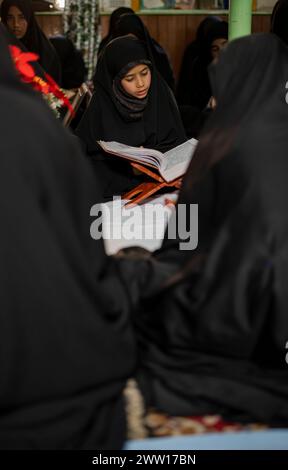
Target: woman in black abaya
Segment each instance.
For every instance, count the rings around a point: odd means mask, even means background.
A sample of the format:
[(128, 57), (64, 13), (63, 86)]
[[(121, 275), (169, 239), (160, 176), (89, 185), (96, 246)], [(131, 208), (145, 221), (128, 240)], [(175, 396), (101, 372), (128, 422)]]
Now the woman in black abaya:
[(57, 54), (52, 45), (40, 28), (36, 20), (31, 2), (30, 0), (3, 0), (0, 9), (1, 20), (9, 30), (13, 34), (23, 43), (27, 51), (35, 53), (39, 55), (39, 63), (46, 73), (52, 76), (56, 82), (60, 83), (61, 75), (61, 66)]
[(26, 85), (19, 82), (8, 54), (8, 47), (0, 27), (0, 155), (0, 212), (1, 216), (0, 271), (1, 286), (0, 309), (0, 366), (1, 370), (0, 449), (103, 449), (120, 448), (125, 438), (125, 422), (122, 391), (135, 366), (135, 347), (128, 314), (142, 289), (153, 276), (148, 261), (134, 268), (134, 261), (107, 259), (101, 240), (92, 240), (90, 233), (90, 209), (99, 198), (99, 183), (92, 177), (90, 168), (74, 139), (56, 120), (41, 98)]
[[(186, 138), (175, 100), (171, 91), (155, 68), (144, 43), (133, 37), (127, 36), (116, 38), (107, 45), (100, 56), (95, 76), (95, 90), (89, 106), (78, 127), (76, 133), (84, 143), (87, 153), (93, 156), (95, 163), (95, 170), (100, 176), (105, 185), (104, 194), (110, 196), (121, 193), (133, 187), (137, 183), (128, 163), (119, 158), (106, 155), (100, 150), (96, 140), (115, 141), (134, 146), (142, 146), (160, 150), (164, 152), (184, 142)], [(134, 97), (124, 91), (121, 81), (136, 66), (144, 64), (151, 75), (151, 84), (146, 96), (142, 98)]]
[(222, 414), (229, 419), (247, 421), (258, 421), (280, 426), (288, 426), (288, 371), (285, 359), (288, 334), (288, 299), (287, 290), (288, 268), (288, 221), (287, 210), (288, 188), (287, 182), (288, 166), (287, 154), (288, 142), (287, 126), (288, 110), (286, 85), (288, 73), (288, 54), (286, 46), (272, 34), (258, 34), (233, 41), (221, 55), (217, 64), (212, 66), (210, 72), (213, 93), (217, 101), (217, 107), (207, 124), (183, 184), (178, 204), (198, 204), (199, 216), (199, 243), (195, 252), (180, 251), (177, 243), (167, 240), (157, 259), (172, 259), (180, 264), (189, 256), (188, 265), (159, 297), (151, 299), (137, 316), (141, 351), (141, 363), (140, 382), (148, 403), (172, 415)]

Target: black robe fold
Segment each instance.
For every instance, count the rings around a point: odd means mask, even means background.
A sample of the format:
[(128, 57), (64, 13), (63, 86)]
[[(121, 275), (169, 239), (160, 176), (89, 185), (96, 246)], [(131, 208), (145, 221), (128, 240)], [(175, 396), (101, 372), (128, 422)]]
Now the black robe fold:
[(181, 267), (177, 282), (171, 283), (163, 293), (147, 301), (136, 317), (141, 355), (139, 380), (148, 404), (174, 415), (222, 414), (227, 418), (245, 421), (258, 421), (280, 426), (288, 426), (288, 371), (285, 359), (288, 334), (288, 303), (287, 290), (288, 268), (288, 222), (287, 211), (288, 187), (287, 133), (288, 109), (285, 85), (288, 74), (288, 50), (279, 39), (269, 34), (259, 34), (233, 41), (221, 55), (218, 64), (211, 68), (210, 74), (213, 91), (218, 105), (206, 126), (184, 181), (178, 204), (198, 204), (199, 216), (199, 241), (197, 249), (191, 252), (179, 251), (178, 241), (166, 240), (156, 258), (178, 262)]

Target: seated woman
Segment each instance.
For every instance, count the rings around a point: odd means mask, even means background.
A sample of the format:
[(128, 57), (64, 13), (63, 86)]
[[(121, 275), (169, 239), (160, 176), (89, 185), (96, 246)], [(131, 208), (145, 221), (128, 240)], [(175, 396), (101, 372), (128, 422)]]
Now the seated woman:
[(39, 55), (39, 63), (46, 73), (47, 73), (58, 83), (61, 79), (61, 66), (57, 54), (52, 45), (40, 28), (35, 17), (32, 4), (30, 0), (3, 0), (0, 9), (1, 20), (13, 35), (22, 42), (28, 52), (33, 52)]
[[(1, 376), (0, 449), (67, 449), (120, 449), (125, 438), (125, 419), (122, 392), (135, 367), (135, 343), (129, 317), (131, 309), (145, 283), (145, 291), (149, 291), (149, 280), (153, 278), (152, 260), (136, 263), (131, 260), (117, 260), (106, 257), (101, 239), (93, 240), (90, 235), (91, 223), (90, 210), (98, 198), (99, 186), (93, 177), (88, 163), (81, 153), (76, 141), (55, 119), (40, 96), (17, 79), (0, 24), (0, 127), (1, 131), (0, 148), (0, 213), (2, 223), (0, 237), (1, 246), (0, 261), (1, 294), (0, 299), (0, 354)], [(161, 276), (167, 276), (168, 270), (166, 264)]]
[(144, 43), (133, 37), (125, 36), (111, 41), (105, 48), (100, 56), (95, 75), (95, 90), (89, 106), (78, 127), (76, 133), (84, 143), (87, 153), (93, 156), (96, 171), (105, 185), (104, 196), (110, 198), (115, 194), (121, 194), (135, 186), (139, 181), (132, 172), (130, 164), (116, 157), (112, 157), (103, 153), (98, 145), (96, 140), (117, 141), (127, 145), (148, 147), (165, 152), (184, 142), (186, 138), (175, 100), (171, 91), (155, 68)]
[(263, 422), (279, 426), (288, 426), (288, 372), (287, 368), (288, 308), (287, 280), (288, 276), (288, 220), (287, 209), (288, 187), (287, 133), (288, 109), (285, 85), (288, 75), (288, 49), (278, 38), (270, 34), (257, 34), (233, 41), (219, 57), (219, 62), (211, 67), (210, 76), (217, 107), (207, 124), (199, 143), (181, 190), (178, 208), (183, 204), (189, 214), (190, 204), (198, 204), (199, 218), (199, 243), (194, 251), (181, 250), (178, 243), (167, 240), (157, 258), (187, 263), (166, 287), (162, 294), (150, 299), (134, 317), (138, 329), (141, 365), (139, 379), (147, 404), (172, 415), (222, 414), (226, 419)]
[(140, 40), (145, 42), (147, 45), (153, 58), (155, 66), (162, 77), (166, 82), (172, 91), (175, 92), (175, 81), (173, 71), (167, 54), (163, 48), (150, 35), (147, 29), (139, 16), (132, 13), (128, 14), (125, 14), (120, 17), (115, 25), (112, 37), (113, 38), (132, 34)]

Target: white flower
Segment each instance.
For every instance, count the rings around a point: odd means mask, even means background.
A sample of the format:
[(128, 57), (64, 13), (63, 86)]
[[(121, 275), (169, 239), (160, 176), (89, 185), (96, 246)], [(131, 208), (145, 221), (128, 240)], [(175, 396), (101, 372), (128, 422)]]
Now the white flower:
[(44, 94), (42, 95), (50, 108), (55, 114), (58, 119), (60, 116), (60, 109), (62, 108), (63, 104), (62, 100), (57, 97), (52, 93), (47, 93), (49, 94)]

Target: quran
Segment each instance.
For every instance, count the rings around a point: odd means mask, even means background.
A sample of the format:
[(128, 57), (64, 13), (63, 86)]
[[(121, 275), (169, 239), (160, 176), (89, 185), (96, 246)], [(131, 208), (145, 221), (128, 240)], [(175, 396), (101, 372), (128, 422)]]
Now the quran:
[(100, 140), (97, 142), (105, 152), (124, 158), (141, 165), (153, 167), (155, 168), (167, 184), (184, 175), (194, 154), (198, 141), (193, 138), (164, 153), (150, 148), (128, 146), (118, 142), (112, 141), (108, 142)]

